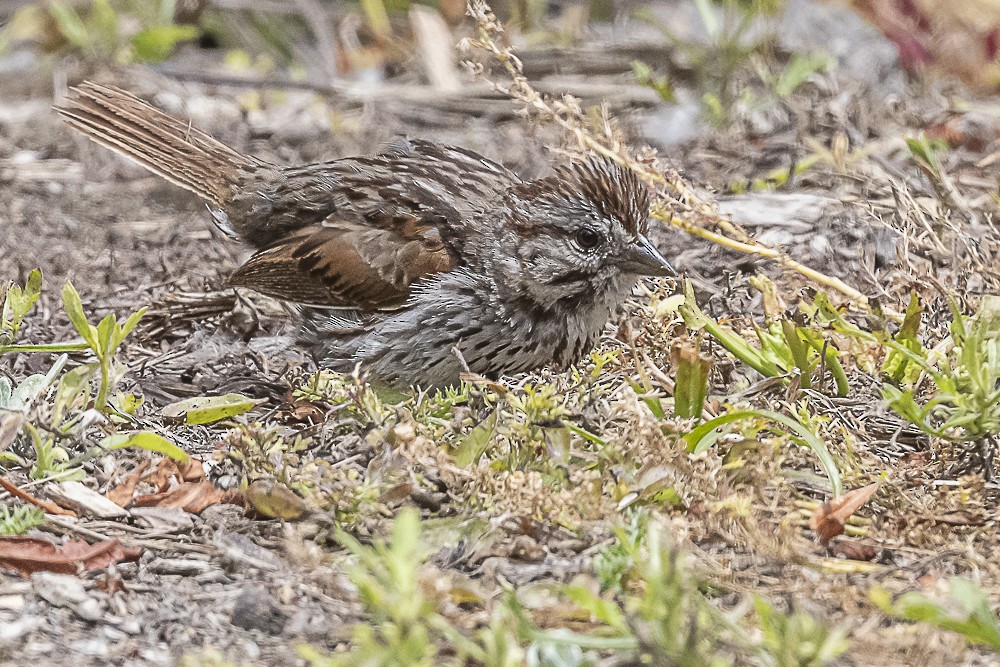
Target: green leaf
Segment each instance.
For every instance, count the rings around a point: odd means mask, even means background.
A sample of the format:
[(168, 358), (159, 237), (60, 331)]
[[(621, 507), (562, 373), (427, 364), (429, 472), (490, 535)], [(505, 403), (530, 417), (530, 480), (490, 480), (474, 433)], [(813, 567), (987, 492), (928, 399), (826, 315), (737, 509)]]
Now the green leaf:
[(109, 314), (102, 319), (97, 327), (97, 338), (99, 347), (98, 354), (99, 358), (110, 358), (114, 353), (113, 338), (114, 340), (117, 327), (117, 317), (113, 314)]
[(111, 450), (133, 447), (162, 454), (179, 461), (185, 462), (189, 460), (189, 455), (180, 448), (159, 434), (149, 431), (140, 431), (127, 434), (118, 434), (105, 437), (100, 443), (102, 447)]
[(940, 164), (937, 154), (948, 147), (942, 140), (937, 140), (930, 138), (924, 133), (920, 132), (917, 136), (905, 139), (905, 142), (912, 156), (937, 178), (941, 177)]
[(15, 284), (11, 286), (6, 296), (3, 312), (3, 318), (12, 327), (14, 331), (19, 329), (21, 322), (40, 297), (42, 282), (42, 275), (40, 270), (36, 268), (30, 272), (26, 285), (23, 289)]
[(115, 9), (110, 5), (109, 0), (92, 0), (91, 9), (86, 21), (89, 35), (89, 39), (95, 50), (111, 53), (119, 42), (119, 16)]
[(164, 416), (170, 418), (185, 417), (185, 423), (194, 425), (211, 423), (247, 412), (257, 405), (264, 403), (267, 399), (253, 399), (237, 393), (230, 393), (220, 396), (204, 396), (194, 397), (175, 402), (164, 407), (160, 413)]
[(11, 400), (13, 392), (13, 387), (11, 382), (7, 377), (0, 376), (0, 409), (10, 410)]
[(630, 636), (631, 632), (626, 619), (621, 609), (615, 602), (599, 597), (583, 586), (568, 586), (563, 589), (567, 597), (599, 621), (613, 628), (624, 636)]
[(709, 375), (712, 363), (711, 359), (701, 354), (697, 343), (676, 341), (672, 349), (671, 354), (676, 370), (674, 398), (674, 409), (675, 415), (681, 418), (693, 418), (700, 419), (704, 408), (704, 404), (707, 396)]
[(7, 408), (11, 410), (22, 411), (29, 409), (33, 402), (39, 398), (51, 384), (54, 379), (51, 370), (47, 375), (38, 374), (34, 374), (24, 378), (13, 392), (7, 403)]
[(812, 54), (793, 54), (790, 60), (779, 76), (774, 86), (775, 92), (779, 97), (784, 98), (792, 94), (799, 86), (807, 81), (812, 75), (829, 70), (832, 64), (836, 62), (830, 55), (821, 53)]
[(132, 393), (120, 393), (115, 396), (113, 403), (117, 410), (124, 414), (135, 416), (144, 402), (143, 398)]
[(98, 342), (97, 329), (89, 324), (83, 309), (82, 302), (78, 293), (72, 284), (67, 281), (62, 290), (62, 297), (65, 310), (71, 323), (95, 354), (99, 353), (100, 348)]
[(842, 487), (836, 462), (823, 442), (812, 432), (797, 420), (775, 412), (766, 410), (747, 410), (725, 414), (700, 425), (684, 436), (689, 451), (696, 454), (705, 451), (708, 445), (704, 444), (705, 438), (723, 426), (733, 422), (748, 419), (765, 419), (777, 422), (787, 427), (809, 448), (817, 455), (821, 466), (830, 480), (833, 496), (842, 495)]
[[(927, 356), (918, 338), (919, 331), (923, 309), (916, 294), (912, 293), (902, 324), (893, 339), (897, 344), (914, 355)], [(916, 380), (921, 370), (919, 365), (912, 363), (910, 356), (894, 348), (890, 348), (882, 367), (882, 372), (886, 374), (893, 384), (908, 384)]]
[(873, 588), (869, 594), (870, 600), (886, 614), (912, 621), (925, 623), (961, 634), (968, 642), (985, 645), (1000, 651), (1000, 623), (992, 611), (988, 598), (980, 586), (970, 581), (952, 577), (949, 582), (951, 600), (954, 604), (945, 606), (934, 602), (919, 592), (908, 592), (893, 601), (888, 591), (880, 587)]
[(716, 339), (732, 354), (740, 360), (767, 377), (772, 377), (783, 375), (784, 371), (764, 355), (764, 353), (751, 345), (730, 328), (719, 324), (714, 320), (703, 313), (697, 304), (694, 294), (693, 286), (690, 281), (686, 279), (684, 287), (685, 300), (683, 304), (678, 308), (687, 328), (695, 330), (704, 330)]
[(87, 27), (77, 12), (71, 7), (60, 0), (50, 0), (49, 11), (55, 21), (60, 33), (71, 43), (81, 49), (88, 49), (92, 43)]
[(608, 442), (604, 439), (594, 434), (582, 427), (570, 421), (566, 421), (563, 425), (565, 429), (578, 436), (588, 441), (601, 446), (607, 446)]
[(195, 26), (163, 25), (148, 28), (135, 35), (132, 40), (132, 46), (138, 59), (149, 62), (159, 62), (167, 58), (179, 42), (196, 38), (198, 34), (198, 30)]
[(494, 436), (498, 417), (498, 410), (494, 410), (463, 439), (453, 453), (457, 465), (464, 468), (473, 465), (478, 462), (488, 448)]
[(392, 30), (387, 11), (383, 0), (360, 0), (363, 11), (370, 27), (375, 34), (381, 37), (386, 37), (390, 35)]
[(811, 389), (811, 376), (812, 368), (807, 353), (807, 349), (799, 335), (799, 327), (788, 318), (783, 318), (780, 323), (783, 339), (791, 356), (792, 362), (799, 372), (800, 386), (804, 389)]
[(143, 316), (144, 316), (148, 309), (146, 306), (137, 311), (132, 313), (118, 329), (117, 334), (112, 342), (116, 349), (124, 340), (136, 327)]
[(656, 74), (647, 64), (638, 60), (632, 62), (633, 73), (637, 82), (641, 85), (649, 87), (653, 90), (666, 102), (676, 102), (676, 94), (671, 84), (668, 76)]
[(626, 377), (626, 381), (658, 420), (662, 420), (666, 419), (666, 414), (661, 400), (658, 395), (652, 393), (652, 388), (644, 386), (638, 382), (630, 378)]

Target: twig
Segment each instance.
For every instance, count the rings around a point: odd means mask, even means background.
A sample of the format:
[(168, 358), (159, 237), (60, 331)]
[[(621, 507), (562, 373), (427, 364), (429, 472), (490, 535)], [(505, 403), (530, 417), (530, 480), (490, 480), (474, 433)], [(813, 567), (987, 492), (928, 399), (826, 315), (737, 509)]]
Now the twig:
[(0, 487), (2, 487), (12, 495), (28, 503), (43, 509), (46, 513), (54, 515), (62, 515), (76, 517), (76, 513), (65, 509), (49, 501), (40, 499), (22, 490), (11, 482), (0, 476)]

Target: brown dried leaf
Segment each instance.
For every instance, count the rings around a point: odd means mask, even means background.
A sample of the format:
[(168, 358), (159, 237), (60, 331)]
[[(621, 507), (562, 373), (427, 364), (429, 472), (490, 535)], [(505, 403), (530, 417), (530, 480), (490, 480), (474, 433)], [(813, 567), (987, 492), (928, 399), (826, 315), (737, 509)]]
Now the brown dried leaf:
[(142, 475), (149, 468), (150, 462), (148, 459), (140, 462), (138, 466), (130, 472), (120, 484), (106, 492), (106, 497), (113, 502), (124, 508), (130, 505)]
[(175, 462), (182, 479), (187, 482), (196, 482), (205, 480), (205, 472), (201, 460), (192, 457), (186, 462)]
[(325, 419), (326, 411), (322, 405), (315, 402), (303, 400), (295, 400), (282, 406), (277, 418), (286, 423), (301, 424), (309, 424), (309, 425), (322, 423)]
[(831, 545), (830, 549), (834, 554), (842, 556), (847, 559), (858, 561), (871, 561), (875, 559), (876, 551), (874, 547), (851, 540), (840, 540)]
[(378, 502), (391, 506), (400, 502), (409, 497), (413, 489), (412, 483), (407, 482), (403, 482), (397, 484), (383, 492), (378, 498)]
[(180, 475), (175, 460), (168, 458), (162, 458), (151, 473), (143, 481), (151, 485), (161, 493), (165, 492), (170, 488), (173, 481), (179, 481)]
[(187, 462), (179, 462), (170, 458), (161, 459), (152, 473), (143, 480), (153, 486), (161, 493), (166, 492), (175, 485), (182, 482), (199, 482), (205, 480), (204, 470), (201, 461), (195, 457), (191, 457)]
[(208, 507), (223, 502), (227, 496), (210, 482), (206, 481), (199, 482), (186, 482), (169, 491), (143, 495), (134, 499), (133, 504), (137, 507), (170, 507), (179, 508), (192, 513), (198, 514)]
[(15, 570), (23, 576), (29, 576), (32, 572), (47, 571), (68, 574), (78, 574), (87, 571), (106, 567), (113, 563), (138, 560), (142, 550), (123, 546), (117, 539), (106, 540), (92, 545), (82, 540), (75, 540), (58, 545), (40, 538), (17, 536), (0, 536), (0, 566)]
[(12, 443), (19, 432), (25, 420), (24, 414), (18, 412), (0, 414), (0, 451), (4, 450)]
[(815, 531), (824, 545), (837, 536), (844, 532), (844, 525), (854, 512), (866, 503), (878, 489), (877, 483), (852, 491), (823, 503), (810, 518), (809, 524), (811, 529)]
[(103, 575), (99, 576), (95, 579), (96, 587), (110, 596), (126, 592), (128, 589), (123, 578), (117, 573), (109, 572)]

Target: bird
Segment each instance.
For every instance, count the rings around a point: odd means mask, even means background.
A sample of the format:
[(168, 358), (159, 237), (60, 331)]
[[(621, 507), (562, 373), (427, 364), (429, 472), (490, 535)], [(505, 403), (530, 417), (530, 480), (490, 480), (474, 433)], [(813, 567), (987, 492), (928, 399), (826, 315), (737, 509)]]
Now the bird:
[(458, 384), (466, 372), (493, 379), (548, 367), (564, 369), (590, 351), (642, 276), (674, 276), (673, 267), (647, 237), (652, 194), (633, 171), (608, 158), (595, 156), (556, 166), (550, 175), (527, 181), (500, 164), (469, 149), (416, 139), (398, 140), (377, 154), (282, 167), (236, 151), (208, 134), (121, 89), (88, 81), (73, 88), (55, 111), (77, 131), (205, 200), (216, 225), (255, 249), (251, 257), (231, 275), (228, 283), (300, 305), (306, 314), (303, 339), (314, 348), (320, 366), (342, 372), (363, 372), (370, 380), (393, 387), (444, 387)]

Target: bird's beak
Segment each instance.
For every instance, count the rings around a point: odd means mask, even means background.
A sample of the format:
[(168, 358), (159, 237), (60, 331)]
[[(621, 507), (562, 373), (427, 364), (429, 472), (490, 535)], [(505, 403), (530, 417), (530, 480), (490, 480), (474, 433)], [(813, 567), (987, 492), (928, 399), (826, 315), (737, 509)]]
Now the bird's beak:
[(653, 245), (644, 235), (639, 235), (635, 243), (626, 250), (619, 264), (620, 268), (625, 272), (637, 275), (658, 276), (671, 276), (676, 275), (674, 269)]

